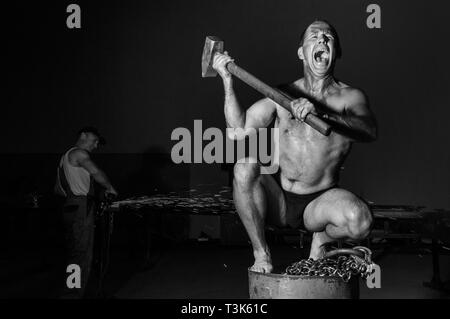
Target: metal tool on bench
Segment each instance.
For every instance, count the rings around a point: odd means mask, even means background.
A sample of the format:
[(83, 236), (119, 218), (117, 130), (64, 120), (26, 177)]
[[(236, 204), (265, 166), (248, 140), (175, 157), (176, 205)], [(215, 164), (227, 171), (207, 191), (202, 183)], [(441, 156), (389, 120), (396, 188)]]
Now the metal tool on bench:
[(114, 194), (110, 193), (104, 193), (104, 194), (101, 200), (99, 206), (97, 210), (97, 217), (102, 217), (110, 206), (112, 205), (114, 200), (116, 197)]

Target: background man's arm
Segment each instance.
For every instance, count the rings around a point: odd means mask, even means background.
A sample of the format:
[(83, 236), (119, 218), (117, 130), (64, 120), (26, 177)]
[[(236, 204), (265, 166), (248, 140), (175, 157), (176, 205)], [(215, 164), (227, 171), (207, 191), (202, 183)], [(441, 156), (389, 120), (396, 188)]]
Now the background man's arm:
[(328, 113), (323, 116), (324, 118), (337, 125), (338, 129), (340, 128), (350, 133), (350, 137), (354, 138), (356, 141), (367, 142), (373, 141), (377, 139), (377, 124), (374, 116), (369, 107), (367, 99), (361, 91), (353, 89), (348, 94), (348, 101), (342, 113)]
[(77, 164), (85, 169), (90, 173), (94, 180), (105, 188), (107, 192), (117, 195), (117, 192), (112, 185), (109, 180), (107, 176), (91, 159), (89, 155), (86, 151), (77, 150), (75, 156), (75, 160)]

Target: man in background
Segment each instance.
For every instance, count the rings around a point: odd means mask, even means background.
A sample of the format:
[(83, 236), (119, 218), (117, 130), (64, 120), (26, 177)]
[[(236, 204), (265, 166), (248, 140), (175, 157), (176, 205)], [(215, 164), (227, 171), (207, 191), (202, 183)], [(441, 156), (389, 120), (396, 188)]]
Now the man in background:
[(62, 212), (67, 254), (67, 261), (66, 266), (74, 264), (79, 266), (81, 272), (80, 281), (81, 285), (80, 288), (69, 288), (65, 283), (65, 288), (61, 298), (80, 298), (84, 297), (92, 263), (93, 253), (95, 214), (94, 181), (104, 188), (106, 194), (111, 194), (117, 197), (117, 192), (109, 180), (107, 176), (92, 160), (90, 154), (98, 148), (99, 144), (105, 144), (105, 140), (99, 133), (95, 127), (84, 127), (78, 133), (76, 144), (63, 154), (60, 160), (57, 171), (57, 177), (55, 187), (55, 192), (59, 195), (63, 196), (64, 200)]

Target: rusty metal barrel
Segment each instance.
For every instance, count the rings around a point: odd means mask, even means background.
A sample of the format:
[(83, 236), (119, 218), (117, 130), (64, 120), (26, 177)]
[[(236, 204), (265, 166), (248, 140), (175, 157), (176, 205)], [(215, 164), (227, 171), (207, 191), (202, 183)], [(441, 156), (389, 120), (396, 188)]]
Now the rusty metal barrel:
[[(251, 299), (359, 299), (359, 276), (352, 276), (350, 280), (344, 281), (340, 276), (322, 276), (300, 275), (293, 275), (276, 273), (262, 273), (253, 271), (248, 268), (249, 284), (249, 295)], [(339, 249), (325, 253), (324, 258), (328, 258), (342, 254), (352, 254), (360, 257), (364, 257), (364, 253), (360, 250), (350, 249)]]
[(249, 291), (250, 299), (359, 299), (359, 277), (352, 277), (348, 282), (344, 282), (341, 277), (330, 277), (308, 276), (289, 275), (272, 273), (267, 274), (252, 271), (248, 269), (249, 281)]

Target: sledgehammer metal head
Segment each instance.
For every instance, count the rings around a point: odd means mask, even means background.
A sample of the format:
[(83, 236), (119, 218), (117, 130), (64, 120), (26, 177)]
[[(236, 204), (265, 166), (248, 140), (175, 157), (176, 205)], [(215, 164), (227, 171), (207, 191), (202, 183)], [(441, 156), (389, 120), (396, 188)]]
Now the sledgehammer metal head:
[(207, 36), (205, 42), (202, 58), (202, 77), (213, 77), (217, 75), (217, 72), (213, 69), (212, 64), (213, 66), (213, 60), (215, 53), (220, 52), (218, 53), (223, 53), (224, 48), (224, 44), (222, 40), (217, 37), (213, 36)]

